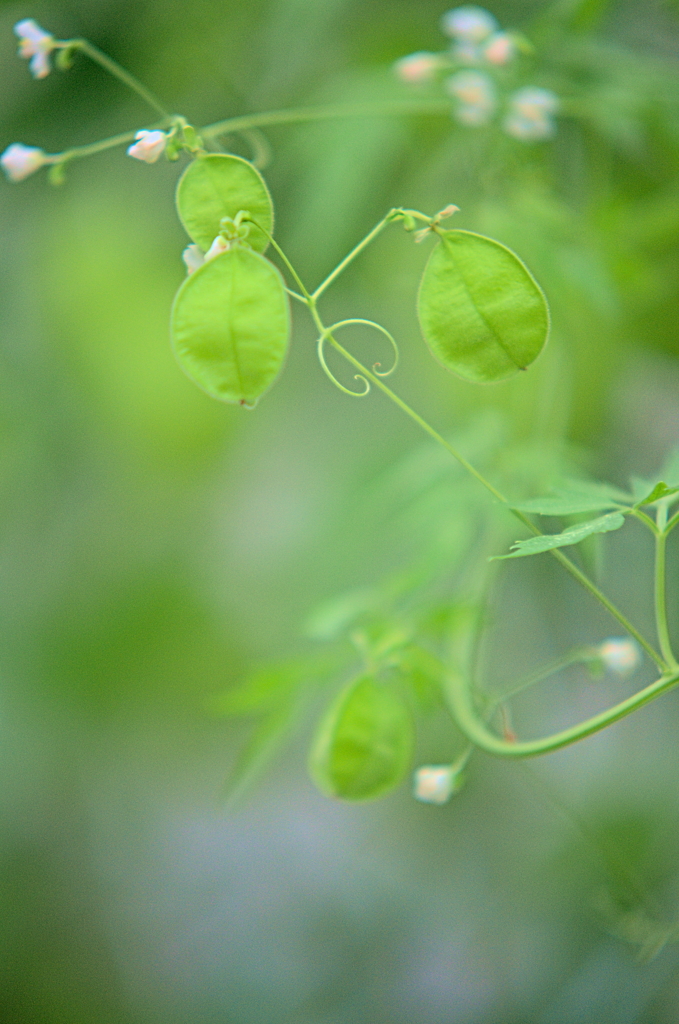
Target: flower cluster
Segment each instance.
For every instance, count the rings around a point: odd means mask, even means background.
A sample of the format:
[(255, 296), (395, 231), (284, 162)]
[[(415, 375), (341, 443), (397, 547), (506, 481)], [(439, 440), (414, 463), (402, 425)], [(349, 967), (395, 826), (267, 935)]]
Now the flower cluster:
[(559, 105), (557, 96), (548, 89), (527, 86), (504, 95), (495, 70), (513, 63), (525, 42), (519, 35), (503, 31), (493, 15), (483, 8), (470, 5), (456, 8), (445, 13), (441, 20), (442, 31), (452, 40), (449, 50), (442, 53), (417, 52), (400, 59), (394, 65), (395, 74), (405, 83), (415, 85), (442, 81), (444, 89), (454, 100), (454, 116), (461, 124), (476, 127), (490, 123), (498, 113), (502, 113), (501, 125), (504, 131), (515, 138), (528, 142), (551, 138), (555, 130), (554, 116)]
[[(19, 55), (23, 58), (28, 59), (31, 72), (34, 78), (45, 78), (51, 70), (49, 55), (60, 46), (52, 35), (45, 31), (33, 19), (25, 19), (14, 25), (14, 31), (19, 40)], [(8, 179), (13, 182), (21, 181), (42, 167), (51, 162), (47, 155), (42, 149), (25, 145), (21, 143), (13, 143), (0, 155), (0, 164)]]

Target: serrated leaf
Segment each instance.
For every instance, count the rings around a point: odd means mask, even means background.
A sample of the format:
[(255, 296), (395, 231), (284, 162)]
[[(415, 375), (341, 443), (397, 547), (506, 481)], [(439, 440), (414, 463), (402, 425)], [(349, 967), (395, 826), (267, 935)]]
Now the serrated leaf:
[(512, 546), (512, 553), (502, 556), (495, 556), (495, 559), (508, 559), (537, 554), (558, 548), (577, 544), (593, 534), (615, 531), (624, 525), (624, 515), (620, 512), (615, 512), (583, 523), (579, 523), (558, 534), (542, 535), (515, 542)]
[(549, 312), (544, 294), (528, 270), (515, 254), (496, 241), (468, 231), (440, 231), (440, 240), (430, 257), (424, 272), (418, 296), (418, 314), (423, 336), (434, 356), (443, 366), (467, 380), (482, 383), (502, 381), (527, 368), (539, 355), (546, 342), (549, 330)]
[[(273, 231), (273, 208), (271, 198), (263, 178), (253, 165), (240, 157), (224, 154), (206, 154), (192, 161), (181, 176), (177, 186), (176, 201), (179, 216), (188, 234), (204, 251), (208, 250), (220, 230), (220, 221), (225, 217), (233, 218), (241, 211), (247, 211), (258, 224), (270, 235)], [(253, 249), (263, 253), (269, 244), (267, 236), (253, 225), (247, 240)]]
[(362, 801), (374, 799), (386, 794), (401, 782), (410, 765), (414, 741), (411, 717), (402, 699), (390, 689), (366, 675), (346, 685), (331, 705), (319, 724), (309, 755), (309, 771), (316, 785), (325, 795), (349, 801)]
[(239, 245), (204, 263), (185, 280), (177, 293), (171, 313), (171, 331), (173, 350), (182, 369), (199, 387), (218, 400), (252, 406), (271, 385), (281, 369), (286, 355), (290, 331), (289, 303), (282, 277), (276, 267), (258, 253)]

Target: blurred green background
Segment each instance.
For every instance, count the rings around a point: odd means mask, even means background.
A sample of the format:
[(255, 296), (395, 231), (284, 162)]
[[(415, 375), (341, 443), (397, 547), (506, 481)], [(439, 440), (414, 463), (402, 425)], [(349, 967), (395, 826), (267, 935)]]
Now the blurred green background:
[[(315, 361), (312, 329), (296, 309), (293, 348), (283, 376), (253, 413), (213, 403), (180, 373), (169, 348), (167, 322), (186, 240), (172, 208), (178, 164), (144, 166), (118, 150), (72, 165), (62, 189), (39, 176), (0, 188), (1, 266), (0, 452), (2, 469), (0, 717), (0, 1021), (4, 1024), (281, 1024), (594, 1024), (675, 1023), (679, 1018), (679, 948), (670, 943), (648, 962), (639, 961), (640, 906), (661, 931), (679, 914), (678, 703), (672, 695), (595, 738), (528, 767), (475, 757), (466, 789), (443, 809), (417, 804), (405, 787), (381, 803), (350, 807), (322, 799), (304, 774), (308, 722), (239, 803), (225, 809), (220, 793), (249, 728), (209, 714), (213, 698), (256, 665), (313, 651), (302, 625), (318, 603), (440, 556), (462, 557), (484, 498), (379, 394), (359, 402), (334, 390)], [(328, 320), (372, 316), (397, 335), (403, 354), (393, 387), (511, 487), (531, 493), (564, 461), (624, 485), (630, 473), (651, 474), (679, 439), (679, 190), (679, 22), (670, 0), (497, 2), (490, 8), (504, 27), (524, 30), (537, 49), (525, 62), (525, 82), (555, 89), (565, 105), (554, 142), (527, 146), (494, 129), (463, 129), (446, 116), (354, 119), (268, 130), (273, 159), (266, 173), (276, 205), (278, 239), (311, 286), (392, 206), (461, 207), (455, 225), (491, 234), (520, 252), (549, 295), (555, 324), (549, 348), (528, 375), (496, 388), (476, 388), (448, 376), (424, 351), (414, 314), (417, 281), (428, 250), (392, 228), (323, 300)], [(392, 76), (391, 63), (408, 52), (445, 48), (437, 21), (447, 5), (431, 0), (192, 0), (62, 0), (0, 6), (1, 148), (16, 140), (55, 151), (149, 123), (141, 103), (89, 62), (35, 83), (15, 53), (14, 22), (31, 16), (60, 38), (85, 35), (195, 123), (291, 105), (412, 95)], [(573, 643), (596, 642), (617, 629), (568, 581), (539, 560), (507, 571), (496, 585), (487, 663), (508, 679)], [(607, 540), (595, 569), (628, 614), (650, 631), (653, 619), (647, 544), (633, 527)], [(566, 679), (526, 707), (525, 729), (537, 734), (616, 700), (650, 676), (645, 668), (633, 681)], [(677, 635), (677, 551), (671, 546), (669, 604)], [(434, 728), (423, 759), (452, 756)], [(374, 340), (356, 335), (356, 352), (372, 358)]]

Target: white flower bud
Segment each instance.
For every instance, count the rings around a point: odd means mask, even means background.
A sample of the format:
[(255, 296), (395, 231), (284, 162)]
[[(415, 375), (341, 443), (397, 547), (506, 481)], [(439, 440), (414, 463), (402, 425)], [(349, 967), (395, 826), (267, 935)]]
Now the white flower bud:
[(205, 257), (201, 249), (195, 244), (191, 244), (186, 247), (182, 253), (182, 258), (187, 269), (189, 275), (203, 265)]
[(394, 63), (394, 71), (401, 81), (411, 84), (417, 84), (431, 81), (437, 68), (441, 66), (441, 58), (432, 53), (422, 51), (405, 56)]
[(641, 654), (638, 646), (635, 641), (629, 638), (609, 638), (598, 647), (597, 652), (607, 670), (620, 675), (627, 675), (637, 668), (641, 660)]
[(226, 251), (230, 248), (230, 243), (221, 235), (217, 235), (204, 257), (205, 262), (212, 259)]
[(135, 141), (127, 150), (127, 154), (134, 158), (150, 164), (156, 162), (166, 147), (167, 137), (162, 131), (157, 131), (139, 130), (135, 136)]
[(486, 61), (498, 66), (507, 64), (515, 55), (516, 49), (513, 39), (509, 34), (501, 32), (493, 34), (490, 38), (484, 45), (482, 53)]
[(458, 39), (477, 43), (483, 40), (498, 28), (498, 23), (492, 14), (481, 7), (470, 5), (456, 8), (445, 13), (441, 19), (441, 28), (446, 35)]
[(47, 162), (46, 155), (43, 150), (35, 147), (28, 147), (20, 143), (14, 143), (8, 147), (0, 157), (0, 163), (9, 180), (13, 182), (18, 182), (32, 174)]
[(559, 104), (558, 97), (549, 90), (536, 87), (526, 87), (514, 93), (510, 98), (510, 110), (503, 124), (504, 130), (509, 134), (523, 141), (534, 141), (552, 137), (555, 131), (555, 125), (551, 115), (557, 111)]
[(446, 80), (446, 90), (459, 101), (455, 114), (458, 120), (467, 125), (477, 126), (487, 123), (493, 115), (496, 105), (495, 91), (493, 83), (487, 75), (481, 72), (471, 71), (460, 71)]
[(32, 19), (25, 19), (14, 25), (14, 32), (19, 38), (19, 56), (29, 59), (29, 67), (34, 78), (43, 78), (50, 72), (51, 68), (48, 56), (55, 48), (56, 44), (53, 36), (46, 32)]
[(452, 765), (430, 765), (421, 767), (414, 772), (413, 781), (413, 792), (416, 799), (425, 802), (441, 805), (447, 802), (450, 798), (461, 786), (461, 778), (460, 773), (455, 771)]
[(550, 90), (542, 88), (529, 86), (521, 89), (514, 93), (510, 100), (512, 108), (520, 115), (528, 119), (539, 114), (553, 114), (558, 110), (559, 102), (558, 97)]
[(550, 138), (555, 134), (555, 125), (550, 117), (543, 115), (534, 116), (529, 119), (516, 114), (508, 114), (503, 123), (503, 128), (508, 134), (522, 141), (538, 141)]

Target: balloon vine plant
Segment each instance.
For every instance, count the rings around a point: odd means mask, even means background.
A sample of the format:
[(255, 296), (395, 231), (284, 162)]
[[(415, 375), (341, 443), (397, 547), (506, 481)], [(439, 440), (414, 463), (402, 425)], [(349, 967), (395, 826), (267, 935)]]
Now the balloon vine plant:
[[(396, 340), (381, 324), (356, 317), (326, 324), (319, 302), (342, 273), (383, 230), (399, 225), (418, 242), (430, 237), (436, 242), (420, 280), (418, 315), (424, 340), (441, 365), (472, 383), (495, 383), (527, 369), (543, 350), (550, 329), (545, 295), (519, 257), (497, 241), (443, 224), (458, 208), (451, 205), (432, 216), (412, 209), (392, 208), (313, 291), (307, 288), (274, 237), (273, 204), (266, 184), (256, 164), (229, 153), (209, 151), (221, 135), (272, 125), (374, 113), (450, 114), (471, 129), (502, 115), (501, 129), (524, 142), (546, 139), (553, 133), (558, 100), (548, 90), (530, 86), (507, 93), (508, 66), (528, 44), (520, 36), (501, 32), (491, 14), (477, 7), (462, 7), (443, 15), (443, 29), (452, 39), (452, 47), (443, 54), (416, 53), (397, 62), (396, 73), (406, 83), (438, 82), (443, 94), (362, 106), (314, 107), (235, 117), (196, 130), (184, 117), (171, 114), (140, 82), (85, 39), (58, 40), (29, 19), (15, 25), (21, 52), (37, 79), (49, 74), (52, 58), (60, 69), (68, 69), (79, 52), (96, 61), (144, 99), (161, 119), (151, 127), (54, 154), (20, 144), (9, 145), (0, 160), (9, 179), (17, 182), (45, 165), (54, 184), (62, 181), (69, 162), (124, 144), (132, 157), (149, 163), (186, 154), (191, 158), (177, 185), (177, 211), (192, 241), (183, 254), (188, 273), (175, 298), (171, 315), (172, 348), (187, 377), (215, 399), (253, 408), (283, 367), (290, 336), (290, 298), (306, 308), (318, 332), (317, 353), (324, 372), (342, 392), (360, 397), (376, 387), (459, 463), (529, 534), (499, 558), (514, 559), (548, 552), (617, 622), (626, 635), (574, 653), (518, 684), (501, 701), (485, 697), (472, 685), (469, 661), (450, 652), (438, 661), (408, 633), (363, 646), (364, 666), (343, 688), (322, 717), (310, 750), (310, 772), (323, 793), (348, 800), (368, 800), (392, 790), (403, 778), (412, 763), (413, 725), (408, 700), (380, 676), (395, 667), (406, 675), (414, 654), (424, 655), (455, 722), (467, 742), (452, 764), (423, 766), (415, 772), (415, 795), (425, 801), (442, 804), (460, 788), (463, 768), (475, 747), (506, 758), (524, 758), (556, 751), (601, 730), (679, 684), (679, 665), (671, 645), (666, 606), (666, 542), (679, 520), (679, 460), (670, 460), (660, 479), (634, 481), (631, 491), (585, 481), (522, 504), (510, 500), (385, 382), (399, 362)], [(643, 651), (658, 670), (655, 681), (613, 707), (585, 721), (539, 740), (519, 740), (507, 726), (501, 736), (492, 725), (501, 702), (573, 662), (623, 674), (637, 667)], [(654, 537), (656, 644), (645, 636), (563, 550), (592, 536), (620, 529), (628, 518), (642, 523)], [(390, 369), (363, 365), (338, 338), (351, 325), (366, 325), (384, 336), (394, 353)], [(259, 676), (224, 696), (223, 712), (270, 711), (275, 719), (283, 705), (271, 696), (271, 681)], [(324, 355), (331, 347), (354, 368), (359, 390), (349, 390), (334, 377)], [(555, 534), (543, 533), (535, 518), (589, 516)], [(265, 254), (274, 251), (283, 271)]]

